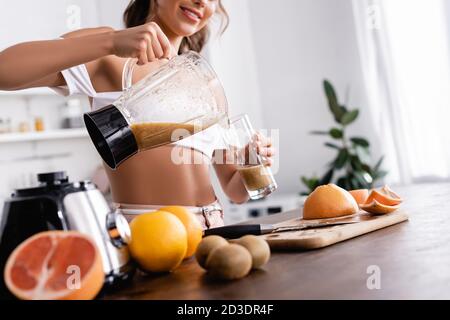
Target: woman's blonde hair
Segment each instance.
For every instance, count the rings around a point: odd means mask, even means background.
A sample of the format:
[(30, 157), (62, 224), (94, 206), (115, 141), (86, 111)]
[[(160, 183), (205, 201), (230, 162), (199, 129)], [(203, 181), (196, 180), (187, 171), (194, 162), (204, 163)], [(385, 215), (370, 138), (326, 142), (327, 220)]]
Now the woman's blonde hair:
[[(124, 22), (127, 28), (135, 27), (144, 24), (148, 21), (148, 18), (155, 14), (157, 0), (132, 0), (126, 9), (123, 16)], [(180, 53), (190, 50), (200, 52), (207, 42), (209, 35), (209, 27), (206, 26), (196, 33), (188, 37), (185, 37), (182, 42), (180, 48)], [(229, 17), (221, 1), (219, 0), (219, 4), (217, 13), (221, 16), (221, 34), (225, 31), (229, 23)]]

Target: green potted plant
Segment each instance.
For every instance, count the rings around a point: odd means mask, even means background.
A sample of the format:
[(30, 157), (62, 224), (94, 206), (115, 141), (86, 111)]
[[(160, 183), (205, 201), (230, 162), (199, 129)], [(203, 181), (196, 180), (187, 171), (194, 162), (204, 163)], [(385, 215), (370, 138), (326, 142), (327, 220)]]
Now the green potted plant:
[(323, 85), (329, 108), (337, 125), (327, 131), (313, 131), (312, 134), (327, 136), (333, 140), (325, 142), (325, 146), (336, 150), (336, 156), (328, 165), (327, 170), (323, 176), (319, 177), (318, 176), (308, 177), (302, 176), (301, 180), (308, 190), (300, 194), (307, 195), (313, 191), (318, 186), (330, 183), (334, 183), (343, 188), (348, 190), (359, 189), (371, 189), (377, 181), (387, 175), (387, 171), (382, 170), (381, 167), (383, 160), (382, 156), (372, 167), (370, 164), (370, 143), (365, 137), (348, 137), (346, 130), (348, 126), (355, 122), (358, 117), (359, 113), (358, 109), (349, 110), (345, 105), (339, 103), (336, 92), (332, 84), (328, 80), (324, 80)]

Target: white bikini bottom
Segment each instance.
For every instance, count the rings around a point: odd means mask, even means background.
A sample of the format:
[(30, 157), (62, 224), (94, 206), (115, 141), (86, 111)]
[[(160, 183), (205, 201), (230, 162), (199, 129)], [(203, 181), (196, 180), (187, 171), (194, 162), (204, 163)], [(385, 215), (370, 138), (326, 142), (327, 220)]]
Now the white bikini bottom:
[[(183, 206), (191, 212), (194, 213), (201, 223), (204, 230), (205, 229), (219, 227), (224, 225), (223, 214), (223, 209), (219, 201), (218, 200), (208, 205), (201, 207)], [(138, 215), (145, 213), (156, 211), (160, 208), (164, 207), (164, 205), (140, 205), (124, 204), (120, 204), (114, 203), (115, 207), (124, 215), (126, 219), (130, 222)]]

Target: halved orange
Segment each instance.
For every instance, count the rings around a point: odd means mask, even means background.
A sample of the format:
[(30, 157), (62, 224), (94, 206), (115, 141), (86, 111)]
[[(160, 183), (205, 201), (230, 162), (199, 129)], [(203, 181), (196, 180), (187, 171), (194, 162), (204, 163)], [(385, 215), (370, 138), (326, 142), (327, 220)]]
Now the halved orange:
[(363, 204), (361, 204), (360, 207), (363, 210), (373, 214), (377, 214), (378, 215), (391, 213), (399, 208), (399, 205), (392, 206), (383, 204), (379, 202), (376, 200), (371, 200), (373, 201)]
[(364, 204), (366, 201), (369, 195), (369, 190), (367, 189), (359, 189), (355, 190), (348, 191), (353, 197), (357, 203), (358, 204)]
[(17, 247), (9, 257), (5, 267), (4, 274), (5, 283), (11, 292), (17, 297), (24, 300), (85, 300), (95, 298), (103, 286), (104, 280), (104, 273), (100, 253), (91, 238), (78, 232), (70, 231), (47, 231), (35, 235), (26, 240)]

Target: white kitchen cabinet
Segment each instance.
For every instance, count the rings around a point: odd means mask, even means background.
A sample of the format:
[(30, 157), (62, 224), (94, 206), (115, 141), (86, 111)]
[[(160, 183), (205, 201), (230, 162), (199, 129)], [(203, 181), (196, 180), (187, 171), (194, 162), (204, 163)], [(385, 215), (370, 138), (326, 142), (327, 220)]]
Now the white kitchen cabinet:
[(40, 141), (61, 140), (65, 140), (87, 138), (89, 137), (87, 130), (84, 128), (76, 128), (74, 129), (45, 130), (47, 131), (39, 132), (17, 133), (0, 134), (0, 144), (4, 144), (22, 142), (36, 142)]
[(27, 97), (40, 96), (54, 95), (56, 93), (55, 92), (48, 88), (30, 88), (32, 89), (28, 89), (13, 91), (0, 91), (0, 97), (15, 96), (23, 96)]
[(294, 210), (298, 210), (300, 217), (300, 209), (303, 205), (304, 197), (300, 197), (298, 194), (288, 193), (282, 194), (276, 193), (267, 197), (267, 198), (256, 201), (250, 201), (244, 204), (233, 204), (222, 200), (222, 204), (223, 204), (225, 215), (224, 219), (226, 224), (230, 224), (239, 223), (254, 218), (256, 218), (287, 211)]

